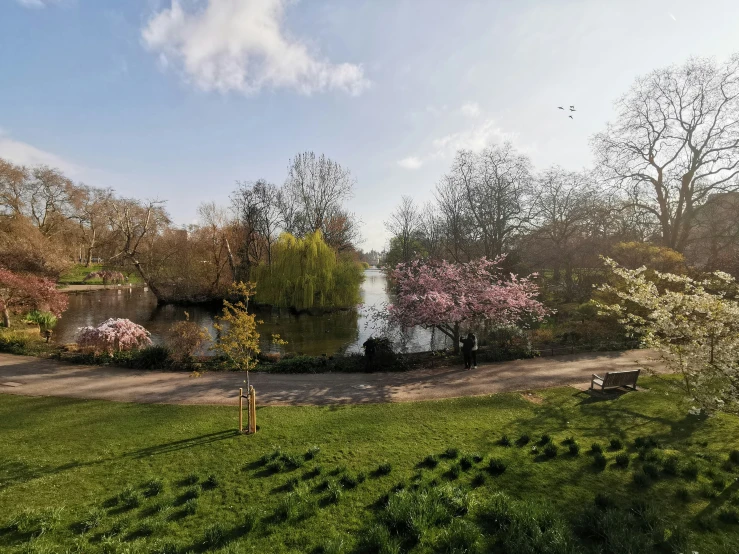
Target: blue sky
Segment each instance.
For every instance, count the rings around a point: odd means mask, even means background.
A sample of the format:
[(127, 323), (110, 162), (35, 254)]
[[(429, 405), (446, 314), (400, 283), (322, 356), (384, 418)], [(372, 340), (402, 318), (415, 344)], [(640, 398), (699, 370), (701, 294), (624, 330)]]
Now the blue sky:
[[(458, 147), (476, 148), (508, 139), (530, 155), (537, 169), (556, 163), (574, 170), (591, 164), (589, 138), (613, 116), (613, 101), (626, 92), (637, 75), (695, 56), (711, 56), (721, 60), (739, 50), (739, 4), (735, 0), (695, 1), (602, 1), (345, 0), (341, 1), (225, 0), (0, 0), (0, 156), (25, 164), (42, 163), (58, 166), (79, 182), (115, 188), (123, 196), (166, 199), (173, 219), (179, 224), (193, 223), (199, 202), (226, 203), (236, 181), (263, 178), (282, 184), (289, 158), (303, 150), (322, 152), (350, 168), (357, 182), (350, 208), (363, 220), (364, 249), (381, 248), (387, 239), (382, 223), (404, 193), (425, 202)], [(555, 106), (576, 104), (576, 119), (568, 120)]]

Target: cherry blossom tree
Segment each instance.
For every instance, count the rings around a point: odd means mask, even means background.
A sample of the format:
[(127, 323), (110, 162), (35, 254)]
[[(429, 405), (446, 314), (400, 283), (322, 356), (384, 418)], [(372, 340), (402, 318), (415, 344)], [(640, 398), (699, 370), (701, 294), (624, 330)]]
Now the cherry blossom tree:
[(89, 326), (80, 328), (77, 337), (77, 343), (79, 347), (91, 350), (95, 352), (104, 352), (111, 354), (116, 351), (122, 351), (136, 349), (151, 345), (150, 333), (143, 327), (127, 319), (119, 319), (111, 318), (96, 327)]
[(447, 261), (417, 261), (399, 265), (390, 272), (390, 280), (395, 283), (397, 300), (387, 308), (391, 320), (403, 327), (422, 326), (436, 328), (453, 340), (455, 352), (459, 351), (459, 340), (460, 326), (466, 322), (489, 321), (496, 325), (514, 325), (526, 320), (540, 320), (549, 312), (536, 298), (539, 288), (528, 278), (520, 278), (512, 274), (504, 279), (499, 269), (503, 256), (493, 260), (483, 258), (465, 263), (451, 263)]
[(16, 273), (0, 267), (0, 309), (3, 325), (8, 328), (10, 324), (10, 313), (21, 313), (33, 310), (46, 310), (59, 317), (67, 305), (67, 297), (56, 289), (56, 285), (52, 280), (27, 274)]
[(718, 411), (739, 412), (739, 304), (736, 300), (737, 284), (731, 275), (716, 271), (703, 280), (695, 280), (690, 277), (648, 270), (644, 267), (632, 270), (622, 267), (607, 257), (605, 261), (617, 279), (599, 289), (607, 299), (598, 303), (603, 312), (617, 315), (628, 330), (642, 338), (643, 344), (656, 349), (667, 367), (682, 376), (682, 387), (690, 400), (707, 412)]

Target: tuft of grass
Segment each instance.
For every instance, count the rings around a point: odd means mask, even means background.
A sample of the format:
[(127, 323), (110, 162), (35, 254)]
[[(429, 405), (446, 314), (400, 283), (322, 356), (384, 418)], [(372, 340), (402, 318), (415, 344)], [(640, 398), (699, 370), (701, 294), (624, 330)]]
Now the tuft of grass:
[(620, 453), (615, 457), (615, 461), (618, 466), (622, 468), (626, 468), (628, 467), (630, 463), (630, 459), (628, 454), (626, 453)]
[(724, 477), (722, 476), (718, 476), (713, 479), (711, 485), (712, 483), (713, 488), (720, 492), (721, 491), (723, 491), (726, 487), (726, 481)]
[(641, 469), (634, 472), (633, 477), (633, 482), (637, 487), (642, 488), (646, 488), (651, 485), (652, 481), (647, 473), (642, 469)]
[(101, 508), (95, 507), (91, 507), (88, 511), (81, 523), (80, 526), (81, 531), (84, 533), (94, 530), (100, 526), (105, 516), (105, 512)]
[(212, 490), (218, 487), (220, 483), (218, 477), (214, 474), (210, 474), (202, 484), (202, 488), (208, 490)]
[(198, 508), (198, 498), (190, 498), (184, 502), (183, 506), (183, 510), (182, 510), (185, 515), (196, 515)]
[(550, 435), (548, 434), (542, 434), (539, 441), (539, 445), (543, 446), (551, 442), (552, 440)]
[(452, 464), (447, 472), (447, 475), (450, 479), (455, 480), (459, 478), (462, 472), (461, 464), (459, 463), (454, 463), (456, 464)]
[(181, 482), (183, 485), (187, 486), (191, 486), (195, 485), (199, 483), (200, 479), (199, 475), (196, 473), (190, 473), (184, 477)]
[(399, 554), (403, 551), (399, 542), (396, 538), (392, 536), (389, 529), (384, 525), (376, 523), (367, 527), (361, 532), (358, 547), (358, 552), (365, 554), (375, 553), (382, 554)]
[(217, 548), (225, 543), (227, 535), (227, 529), (222, 523), (216, 522), (207, 527), (204, 532), (202, 544), (209, 548)]
[(558, 452), (558, 448), (553, 442), (549, 442), (544, 448), (543, 452), (546, 457), (551, 459), (556, 457)]
[(506, 471), (507, 465), (504, 461), (498, 458), (491, 458), (488, 463), (487, 469), (490, 474), (495, 475), (500, 475)]
[(320, 447), (313, 445), (315, 446), (312, 446), (306, 451), (304, 455), (304, 459), (307, 461), (313, 460), (320, 452)]
[(579, 444), (575, 441), (574, 440), (568, 444), (568, 450), (570, 455), (573, 456), (579, 456), (580, 452), (580, 448)]
[(648, 476), (650, 480), (658, 480), (660, 477), (660, 468), (655, 464), (651, 462), (645, 462), (642, 466), (642, 471)]
[(725, 507), (720, 510), (718, 514), (718, 519), (722, 522), (726, 524), (735, 525), (739, 525), (739, 512), (736, 508), (730, 507)]
[(379, 464), (377, 468), (374, 470), (373, 475), (378, 477), (388, 475), (392, 472), (392, 464), (389, 462), (384, 462)]
[(476, 488), (480, 487), (484, 485), (486, 481), (486, 477), (484, 473), (480, 471), (478, 471), (473, 477), (471, 480), (471, 486)]
[(620, 438), (612, 438), (609, 443), (609, 446), (610, 450), (615, 451), (622, 450), (623, 448), (623, 444)]
[(461, 457), (459, 462), (460, 468), (464, 471), (469, 471), (474, 465), (473, 456), (466, 454)]
[(331, 504), (337, 504), (341, 499), (343, 495), (343, 490), (339, 483), (333, 482), (329, 482), (326, 491), (326, 501)]
[(522, 434), (516, 441), (517, 446), (522, 447), (528, 445), (531, 440), (530, 436), (527, 434)]
[(260, 521), (259, 514), (256, 510), (252, 508), (247, 510), (244, 515), (243, 521), (242, 528), (243, 533), (246, 534), (250, 533), (256, 529)]
[(499, 439), (499, 443), (501, 446), (508, 447), (512, 445), (510, 438), (506, 435), (505, 434)]
[(439, 463), (439, 458), (435, 455), (431, 454), (431, 455), (426, 456), (423, 460), (420, 465), (429, 469), (433, 469), (437, 467)]
[(463, 519), (455, 518), (451, 523), (440, 535), (437, 542), (437, 551), (447, 553), (457, 553), (474, 554), (481, 552), (483, 537), (478, 527), (472, 523)]
[(180, 495), (179, 500), (180, 503), (183, 503), (189, 500), (198, 498), (201, 493), (201, 489), (198, 487), (191, 487), (187, 489)]
[(662, 471), (667, 475), (674, 476), (678, 474), (679, 468), (679, 460), (678, 456), (673, 455), (669, 455), (664, 458), (662, 462)]
[(603, 451), (603, 447), (598, 442), (591, 444), (590, 452), (594, 454), (601, 454)]
[(607, 464), (607, 459), (605, 455), (601, 453), (596, 453), (593, 457), (593, 465), (598, 469), (602, 470), (606, 468)]
[(143, 502), (143, 496), (141, 492), (137, 490), (132, 486), (128, 484), (118, 496), (118, 505), (122, 508), (128, 510), (139, 507)]
[(450, 447), (445, 450), (445, 451), (443, 455), (444, 458), (452, 460), (458, 458), (460, 453), (458, 448), (454, 447)]
[(604, 510), (609, 509), (615, 507), (616, 503), (610, 494), (600, 492), (595, 495), (594, 499), (594, 503), (599, 509)]
[(699, 474), (699, 468), (698, 464), (694, 461), (690, 461), (681, 468), (681, 473), (683, 477), (689, 480), (696, 480)]
[(144, 483), (143, 486), (144, 495), (149, 498), (159, 495), (164, 489), (164, 481), (160, 478), (152, 478)]

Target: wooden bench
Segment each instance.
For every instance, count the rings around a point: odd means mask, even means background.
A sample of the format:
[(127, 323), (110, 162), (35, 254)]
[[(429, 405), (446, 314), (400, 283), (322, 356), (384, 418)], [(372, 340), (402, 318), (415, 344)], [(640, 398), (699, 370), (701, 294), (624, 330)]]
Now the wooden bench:
[(596, 386), (603, 390), (624, 387), (630, 388), (632, 390), (637, 390), (636, 385), (640, 370), (627, 370), (629, 371), (609, 372), (605, 373), (603, 378), (593, 373), (591, 380), (590, 390), (595, 390)]

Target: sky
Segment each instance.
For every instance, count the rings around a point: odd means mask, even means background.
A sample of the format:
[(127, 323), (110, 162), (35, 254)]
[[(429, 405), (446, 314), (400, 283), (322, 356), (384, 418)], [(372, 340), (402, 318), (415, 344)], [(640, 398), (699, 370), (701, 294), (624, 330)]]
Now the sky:
[[(574, 170), (591, 165), (590, 138), (614, 118), (613, 102), (626, 93), (638, 75), (697, 56), (724, 60), (739, 49), (739, 1), (619, 0), (476, 1), (456, 0), (0, 0), (0, 157), (25, 165), (46, 164), (60, 168), (77, 182), (115, 189), (121, 196), (164, 199), (175, 224), (194, 224), (199, 203), (214, 201), (226, 206), (237, 182), (264, 179), (282, 185), (290, 158), (303, 150), (323, 153), (351, 170), (356, 182), (349, 208), (362, 222), (363, 250), (382, 249), (389, 239), (383, 223), (404, 194), (426, 203), (459, 148), (479, 149), (508, 140), (530, 156), (537, 170), (555, 164)], [(556, 107), (575, 105), (574, 120)]]

